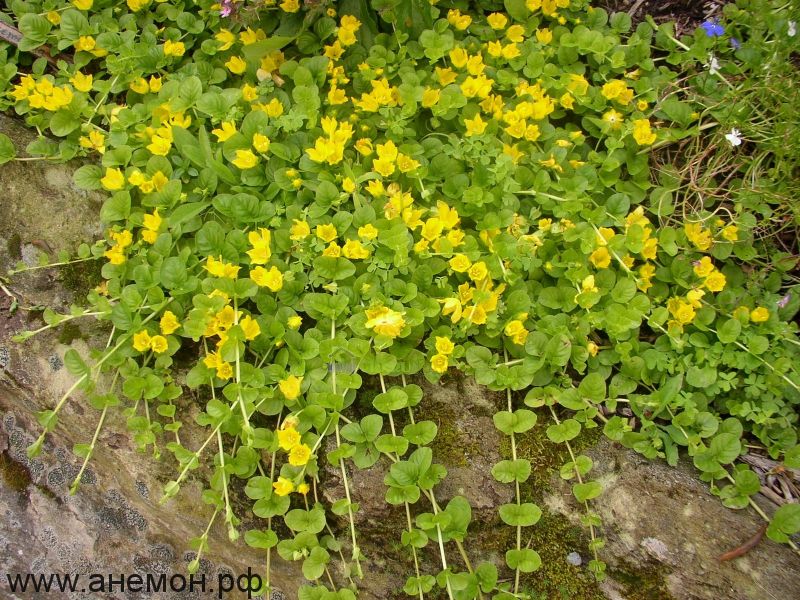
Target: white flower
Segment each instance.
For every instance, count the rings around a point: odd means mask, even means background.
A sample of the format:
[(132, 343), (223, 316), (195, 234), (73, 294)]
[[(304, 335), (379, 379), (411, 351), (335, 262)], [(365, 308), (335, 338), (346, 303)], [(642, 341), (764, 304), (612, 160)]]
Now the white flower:
[(720, 65), (717, 59), (713, 54), (709, 54), (709, 61), (707, 65), (709, 70), (710, 74), (715, 75), (719, 72)]
[(790, 38), (795, 36), (797, 32), (796, 23), (795, 21), (789, 21), (788, 24), (788, 29), (787, 34)]
[(736, 147), (742, 144), (742, 140), (740, 136), (741, 134), (738, 129), (733, 128), (730, 133), (726, 134), (725, 137), (732, 146)]

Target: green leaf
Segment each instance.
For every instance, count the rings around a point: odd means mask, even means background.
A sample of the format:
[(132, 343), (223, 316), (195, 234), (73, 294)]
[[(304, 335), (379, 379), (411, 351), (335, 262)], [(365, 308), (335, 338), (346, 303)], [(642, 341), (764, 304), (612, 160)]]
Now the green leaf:
[(785, 543), (789, 542), (789, 536), (793, 535), (800, 531), (800, 504), (796, 503), (791, 503), (779, 507), (773, 516), (767, 530), (767, 536), (776, 542)]
[(527, 409), (519, 409), (513, 412), (506, 411), (499, 411), (493, 415), (493, 420), (496, 428), (507, 435), (511, 435), (515, 433), (523, 433), (533, 428), (537, 421), (537, 416), (534, 412)]
[(732, 318), (725, 321), (717, 330), (719, 340), (723, 343), (730, 343), (735, 342), (741, 332), (741, 323), (736, 319)]
[(326, 522), (325, 513), (322, 508), (315, 508), (310, 510), (296, 509), (289, 511), (284, 517), (284, 521), (287, 526), (294, 531), (299, 532), (307, 532), (315, 534), (321, 532), (325, 527)]
[(525, 459), (518, 459), (516, 460), (503, 460), (496, 464), (492, 469), (492, 474), (495, 479), (502, 483), (510, 483), (515, 481), (522, 483), (528, 480), (531, 473), (531, 464), (529, 460)]
[(560, 443), (571, 440), (578, 436), (581, 430), (581, 426), (579, 422), (574, 419), (566, 419), (559, 424), (555, 424), (548, 427), (546, 431), (546, 434), (549, 440), (555, 443)]
[(64, 359), (64, 363), (70, 374), (77, 377), (81, 377), (87, 375), (90, 371), (89, 367), (86, 364), (75, 349), (69, 349), (65, 354)]
[(347, 259), (342, 257), (320, 256), (315, 259), (313, 265), (317, 274), (326, 279), (335, 281), (345, 279), (349, 277), (355, 273), (355, 265)]
[(504, 523), (514, 527), (519, 526), (525, 527), (535, 525), (541, 517), (542, 513), (541, 509), (535, 504), (531, 503), (525, 503), (521, 504), (505, 504), (499, 507), (499, 514)]
[(577, 483), (572, 486), (572, 493), (579, 502), (584, 502), (598, 497), (603, 491), (602, 485), (596, 481), (588, 481), (590, 482)]
[(531, 549), (524, 548), (522, 549), (513, 549), (506, 552), (506, 563), (510, 569), (518, 569), (523, 573), (531, 573), (537, 571), (541, 566), (542, 562), (538, 553)]
[(595, 403), (599, 403), (606, 399), (606, 382), (604, 377), (600, 373), (594, 372), (588, 374), (581, 382), (578, 387), (578, 391), (582, 397)]
[(414, 424), (410, 424), (404, 427), (403, 432), (403, 437), (413, 444), (420, 446), (424, 446), (431, 443), (437, 435), (438, 429), (436, 424), (432, 421), (421, 421)]
[(19, 21), (19, 29), (23, 36), (18, 45), (19, 49), (25, 51), (33, 50), (44, 43), (52, 27), (51, 23), (43, 15), (32, 13), (24, 13)]
[(324, 572), (326, 566), (330, 559), (330, 555), (326, 550), (319, 546), (312, 548), (310, 554), (304, 561), (302, 567), (302, 571), (305, 578), (309, 580), (315, 580), (320, 578)]
[(12, 160), (16, 157), (16, 150), (14, 144), (8, 136), (0, 132), (0, 165), (4, 164)]
[(408, 407), (408, 397), (405, 391), (399, 387), (395, 387), (384, 393), (378, 394), (373, 401), (373, 406), (380, 412), (386, 414)]
[(52, 133), (59, 137), (65, 137), (80, 126), (80, 121), (70, 112), (66, 110), (60, 110), (55, 112), (51, 118), (49, 126)]
[(270, 529), (271, 530), (250, 530), (246, 532), (244, 537), (246, 544), (253, 548), (262, 549), (268, 549), (276, 546), (278, 542), (278, 538), (276, 533)]

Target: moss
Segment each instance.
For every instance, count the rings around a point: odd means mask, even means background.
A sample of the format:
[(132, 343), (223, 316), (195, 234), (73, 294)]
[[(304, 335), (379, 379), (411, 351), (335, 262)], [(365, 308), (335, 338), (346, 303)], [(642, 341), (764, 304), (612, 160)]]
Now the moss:
[(9, 456), (6, 452), (0, 453), (0, 475), (8, 488), (17, 491), (24, 491), (32, 482), (30, 473), (26, 467)]
[(60, 325), (58, 341), (62, 344), (67, 345), (71, 344), (74, 340), (84, 338), (83, 334), (78, 325), (71, 320)]
[(436, 460), (448, 466), (469, 467), (467, 456), (481, 453), (479, 441), (461, 431), (457, 424), (457, 414), (442, 403), (422, 403), (414, 409), (416, 421), (429, 420), (437, 424), (438, 430), (436, 437), (430, 445)]
[[(558, 600), (562, 599), (591, 600), (605, 600), (606, 596), (601, 591), (597, 582), (584, 566), (573, 566), (567, 562), (567, 555), (572, 552), (577, 552), (588, 561), (587, 534), (583, 529), (572, 524), (564, 516), (544, 511), (540, 521), (532, 528), (523, 528), (522, 546), (531, 548), (538, 552), (542, 560), (542, 566), (536, 573), (521, 574), (520, 583), (521, 591), (529, 593), (532, 598), (538, 600)], [(490, 544), (488, 551), (504, 557), (506, 551), (516, 546), (516, 529), (512, 527), (488, 525), (475, 538), (485, 540)], [(507, 577), (513, 578), (513, 573), (507, 573)]]
[(59, 271), (61, 283), (68, 289), (80, 296), (84, 296), (102, 281), (102, 277), (101, 273), (103, 261), (97, 260), (88, 260), (69, 264), (62, 266)]
[(608, 571), (610, 576), (625, 587), (625, 597), (629, 600), (647, 600), (654, 598), (669, 600), (673, 598), (666, 583), (662, 569), (648, 565), (641, 567), (635, 567), (627, 563), (623, 563)]
[(21, 247), (21, 237), (19, 233), (15, 232), (7, 239), (7, 249), (9, 257), (15, 260), (19, 260), (22, 258)]
[[(536, 425), (529, 431), (523, 434), (517, 434), (515, 438), (518, 458), (531, 460), (532, 470), (531, 478), (522, 487), (523, 495), (528, 496), (527, 500), (540, 498), (543, 493), (550, 488), (550, 481), (554, 473), (557, 473), (561, 466), (571, 459), (566, 444), (555, 444), (548, 439), (546, 433), (547, 428), (553, 424), (553, 418), (547, 413), (536, 411), (539, 417)], [(595, 445), (602, 435), (602, 430), (598, 427), (590, 429), (582, 428), (580, 435), (569, 443), (576, 455), (586, 449)], [(501, 456), (511, 458), (511, 448), (510, 437), (503, 436), (500, 449)]]

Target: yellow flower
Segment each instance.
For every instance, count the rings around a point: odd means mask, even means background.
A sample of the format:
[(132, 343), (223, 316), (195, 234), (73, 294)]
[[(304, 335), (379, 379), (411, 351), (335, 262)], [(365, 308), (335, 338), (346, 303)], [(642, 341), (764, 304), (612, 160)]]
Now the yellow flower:
[(55, 11), (49, 11), (46, 15), (47, 20), (51, 23), (51, 24), (56, 25), (60, 24), (61, 20), (61, 17), (59, 13)]
[(693, 308), (701, 308), (702, 304), (701, 300), (705, 293), (702, 289), (693, 289), (688, 291), (686, 297), (689, 302)]
[(119, 190), (125, 185), (125, 177), (119, 168), (106, 168), (106, 169), (105, 176), (100, 181), (104, 188), (111, 191)]
[(405, 321), (402, 313), (393, 310), (385, 306), (381, 306), (376, 308), (365, 310), (367, 320), (364, 326), (368, 329), (372, 329), (377, 334), (393, 338), (398, 337), (405, 326)]
[(608, 124), (611, 129), (618, 129), (621, 127), (623, 120), (623, 115), (613, 109), (611, 109), (602, 115), (602, 120)]
[(139, 94), (145, 94), (149, 92), (149, 86), (147, 82), (144, 78), (140, 77), (129, 84), (129, 88), (133, 91)]
[(322, 255), (330, 257), (340, 257), (342, 252), (342, 248), (333, 240), (323, 251)]
[(268, 270), (259, 266), (250, 271), (249, 276), (259, 287), (266, 287), (273, 292), (277, 292), (281, 290), (283, 286), (283, 274), (274, 266)]
[(93, 51), (96, 45), (96, 40), (91, 36), (81, 36), (74, 44), (76, 51)]
[(233, 279), (237, 277), (240, 267), (227, 262), (222, 261), (220, 256), (219, 260), (213, 257), (208, 257), (204, 268), (213, 276), (222, 278), (223, 277)]
[(146, 330), (142, 330), (133, 336), (133, 345), (134, 349), (140, 352), (144, 352), (150, 349), (151, 345), (151, 338), (149, 334)]
[(280, 8), (284, 11), (289, 13), (293, 13), (298, 12), (300, 7), (299, 0), (285, 0), (280, 4)]
[(311, 457), (311, 448), (305, 444), (298, 444), (291, 449), (289, 453), (289, 463), (293, 466), (302, 466), (306, 464)]
[(182, 56), (185, 52), (185, 47), (183, 42), (174, 42), (170, 40), (166, 40), (164, 44), (164, 54), (167, 56)]
[(79, 10), (87, 11), (92, 8), (93, 0), (72, 0), (72, 4)]
[(729, 225), (722, 229), (722, 237), (726, 240), (733, 242), (738, 240), (738, 227), (735, 225)]
[(290, 329), (295, 330), (299, 329), (302, 323), (302, 316), (296, 315), (289, 318), (287, 322), (287, 325)]
[(696, 262), (693, 269), (695, 274), (700, 277), (706, 277), (712, 273), (715, 269), (714, 264), (708, 256), (705, 256), (700, 259), (701, 260)]
[(726, 276), (719, 271), (714, 271), (705, 278), (704, 284), (707, 289), (713, 292), (718, 292), (723, 290), (726, 284)]
[(373, 146), (371, 140), (365, 138), (361, 138), (355, 142), (354, 147), (360, 154), (364, 156), (370, 156), (373, 152)]
[(127, 5), (133, 12), (137, 12), (147, 5), (149, 2), (149, 0), (127, 0)]
[(163, 221), (156, 208), (152, 214), (145, 214), (143, 217), (143, 226), (145, 230), (142, 233), (143, 238), (149, 243), (154, 243), (157, 237), (157, 233)]
[(235, 43), (236, 39), (236, 35), (230, 31), (226, 29), (222, 29), (213, 37), (222, 44), (219, 48), (220, 51), (226, 51)]
[(482, 134), (486, 130), (487, 123), (481, 119), (480, 113), (477, 113), (473, 119), (465, 119), (464, 122), (466, 127), (466, 131), (465, 135), (469, 137)]
[[(310, 490), (310, 486), (306, 483), (304, 482), (297, 486), (297, 492), (305, 496)], [(329, 9), (329, 11), (331, 10), (333, 9)]]
[(649, 145), (656, 141), (657, 135), (651, 129), (650, 121), (647, 119), (636, 119), (632, 122), (634, 127), (633, 132), (634, 140), (640, 145)]
[(470, 269), (472, 265), (471, 261), (466, 255), (462, 254), (456, 254), (449, 262), (450, 267), (456, 272), (463, 273)]
[(609, 252), (605, 246), (601, 246), (591, 253), (589, 259), (595, 267), (603, 269), (609, 267), (611, 260), (611, 256)]
[(170, 335), (180, 327), (180, 325), (175, 314), (168, 310), (167, 309), (162, 316), (159, 322), (160, 330), (163, 335)]
[(452, 9), (448, 11), (447, 19), (456, 29), (464, 31), (472, 22), (472, 17), (468, 15), (464, 15), (457, 9)]
[(547, 28), (542, 29), (536, 29), (536, 37), (539, 42), (544, 45), (548, 44), (552, 41), (553, 37), (552, 32)]
[(358, 229), (358, 233), (359, 237), (369, 240), (375, 239), (378, 235), (378, 230), (370, 223), (363, 226)]
[[(291, 493), (294, 489), (294, 485), (292, 481), (281, 476), (279, 476), (278, 480), (272, 484), (276, 495), (281, 496), (286, 496)], [(292, 0), (296, 3), (298, 0)], [(286, 4), (289, 0), (283, 3)]]
[(587, 350), (590, 356), (596, 356), (598, 352), (599, 348), (596, 343), (595, 343), (591, 341), (587, 343)]
[(216, 368), (216, 374), (218, 378), (225, 380), (231, 378), (233, 374), (233, 370), (231, 364), (226, 362), (221, 362)]
[(237, 56), (232, 56), (225, 64), (229, 71), (235, 74), (240, 75), (246, 70), (247, 64), (243, 59)]
[(611, 80), (602, 86), (601, 93), (605, 98), (610, 100), (615, 99), (619, 101), (621, 97), (623, 100), (627, 94), (628, 88), (624, 81), (618, 80)]
[(281, 392), (288, 401), (295, 400), (300, 394), (303, 377), (298, 377), (291, 375), (286, 378), (279, 381), (278, 385)]
[(683, 227), (688, 240), (700, 250), (706, 250), (712, 245), (712, 239), (710, 233), (707, 229), (703, 228), (701, 224), (697, 223), (688, 223)]
[(757, 307), (750, 312), (750, 320), (757, 323), (764, 322), (768, 320), (770, 315), (768, 309), (763, 307)]
[(437, 89), (430, 88), (426, 88), (422, 95), (422, 99), (421, 103), (424, 108), (429, 108), (437, 104), (441, 97), (441, 91)]
[(431, 357), (430, 362), (432, 370), (438, 373), (443, 373), (447, 371), (448, 367), (449, 360), (447, 356), (443, 354), (436, 354)]
[(151, 349), (157, 354), (165, 352), (168, 348), (168, 343), (165, 337), (161, 335), (156, 335), (151, 338)]
[(258, 322), (250, 316), (247, 315), (240, 320), (239, 324), (245, 336), (246, 340), (250, 341), (256, 338), (261, 332)]
[(475, 263), (469, 268), (468, 273), (469, 278), (473, 281), (477, 283), (481, 282), (486, 278), (488, 274), (488, 270), (485, 263), (482, 261), (480, 261)]
[(269, 230), (265, 228), (259, 228), (258, 231), (252, 231), (248, 233), (248, 240), (252, 247), (247, 253), (253, 264), (266, 264), (269, 260), (271, 256), (270, 244), (271, 238), (271, 234)]
[(524, 27), (518, 24), (516, 24), (511, 26), (506, 30), (505, 37), (509, 40), (514, 43), (520, 43), (524, 41)]
[(330, 224), (317, 225), (315, 229), (315, 233), (318, 238), (325, 242), (330, 242), (337, 238), (338, 234), (335, 225), (328, 223)]
[(251, 168), (257, 165), (259, 161), (258, 157), (250, 150), (237, 150), (236, 152), (235, 159), (232, 161), (234, 165), (243, 170)]
[(245, 46), (253, 44), (260, 40), (266, 39), (266, 35), (264, 31), (260, 29), (254, 30), (248, 27), (245, 31), (240, 32), (239, 37), (242, 42)]
[(236, 133), (236, 126), (234, 122), (227, 121), (220, 124), (220, 128), (216, 128), (212, 130), (212, 134), (214, 134), (220, 142), (225, 142)]
[(256, 87), (249, 84), (242, 85), (242, 98), (246, 101), (251, 102), (258, 98), (258, 91)]
[(300, 433), (293, 427), (287, 427), (289, 428), (282, 429), (277, 432), (279, 447), (285, 451), (289, 451), (300, 443), (301, 437)]
[(598, 290), (595, 284), (595, 279), (593, 275), (590, 275), (582, 280), (581, 287), (581, 292), (597, 292)]
[(310, 235), (310, 228), (308, 223), (303, 220), (299, 220), (295, 219), (290, 229), (290, 239), (294, 241), (298, 241), (304, 239)]
[(98, 131), (94, 130), (89, 132), (88, 136), (81, 136), (79, 139), (79, 143), (81, 147), (97, 150), (102, 155), (105, 151), (105, 135)]
[(85, 75), (79, 71), (71, 78), (70, 77), (70, 82), (77, 91), (84, 92), (89, 92), (92, 88), (93, 82), (93, 78), (92, 74)]
[(355, 240), (347, 240), (342, 248), (342, 252), (347, 259), (367, 259), (370, 255), (370, 251), (362, 245), (361, 241)]
[(451, 354), (454, 350), (454, 345), (450, 338), (446, 337), (436, 336), (435, 341), (435, 348), (438, 354), (447, 355)]
[(253, 147), (260, 153), (265, 153), (269, 150), (270, 144), (270, 139), (265, 135), (259, 133), (255, 133), (253, 137), (252, 142)]
[(149, 88), (151, 93), (156, 93), (161, 90), (162, 84), (162, 77), (151, 76), (149, 80)]
[(495, 30), (499, 30), (505, 28), (508, 21), (507, 17), (501, 13), (492, 13), (487, 17), (487, 21), (491, 28)]
[(151, 142), (147, 147), (147, 148), (153, 155), (166, 156), (169, 152), (171, 148), (171, 141), (158, 135), (153, 135)]

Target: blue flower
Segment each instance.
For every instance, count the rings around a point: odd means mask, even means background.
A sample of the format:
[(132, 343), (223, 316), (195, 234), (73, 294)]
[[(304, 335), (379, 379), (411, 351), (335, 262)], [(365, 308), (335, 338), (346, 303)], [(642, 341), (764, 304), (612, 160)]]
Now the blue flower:
[(735, 38), (730, 38), (730, 43), (733, 49), (738, 51), (741, 47), (741, 43)]
[(715, 37), (720, 36), (724, 34), (725, 30), (723, 26), (719, 24), (718, 20), (714, 19), (713, 21), (709, 20), (705, 21), (701, 25), (705, 32), (708, 37)]

